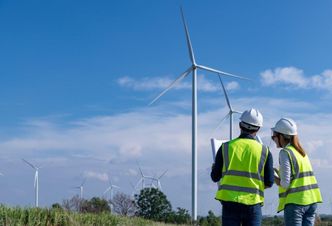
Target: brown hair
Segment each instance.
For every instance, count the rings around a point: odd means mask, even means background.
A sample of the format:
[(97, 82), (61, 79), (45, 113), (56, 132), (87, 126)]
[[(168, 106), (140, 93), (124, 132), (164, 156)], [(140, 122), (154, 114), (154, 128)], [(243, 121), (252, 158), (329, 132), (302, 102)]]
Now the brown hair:
[(295, 136), (285, 137), (284, 135), (284, 138), (286, 142), (291, 144), (304, 158), (306, 156), (306, 152), (305, 151), (302, 147), (299, 141), (299, 139), (297, 135), (293, 135)]

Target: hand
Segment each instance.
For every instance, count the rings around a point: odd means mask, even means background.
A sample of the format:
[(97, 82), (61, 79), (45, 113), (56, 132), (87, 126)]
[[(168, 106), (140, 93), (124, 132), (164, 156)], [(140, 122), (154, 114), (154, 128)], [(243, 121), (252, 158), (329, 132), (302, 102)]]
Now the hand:
[(279, 187), (280, 185), (280, 178), (274, 177), (274, 181)]

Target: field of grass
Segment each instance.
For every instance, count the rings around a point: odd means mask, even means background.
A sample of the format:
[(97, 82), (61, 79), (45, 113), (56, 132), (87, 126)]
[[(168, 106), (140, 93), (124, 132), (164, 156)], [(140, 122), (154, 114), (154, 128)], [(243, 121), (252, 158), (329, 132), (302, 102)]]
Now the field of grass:
[[(174, 224), (167, 224), (148, 220), (136, 217), (124, 217), (108, 213), (101, 213), (97, 214), (87, 213), (81, 213), (71, 212), (55, 208), (51, 209), (43, 208), (32, 208), (8, 207), (0, 204), (0, 226), (171, 226)], [(274, 226), (284, 225), (282, 216), (264, 217), (262, 224), (264, 226), (269, 226), (276, 225)], [(328, 215), (322, 215), (320, 221), (317, 225), (327, 226), (332, 225), (332, 216)], [(218, 220), (210, 223), (206, 222), (201, 225), (220, 225), (220, 217), (217, 217)]]
[(0, 225), (3, 226), (171, 226), (171, 224), (167, 224), (155, 222), (135, 217), (123, 217), (115, 215), (108, 213), (94, 214), (88, 213), (74, 213), (59, 209), (33, 208), (21, 208), (17, 207), (13, 208), (0, 205)]

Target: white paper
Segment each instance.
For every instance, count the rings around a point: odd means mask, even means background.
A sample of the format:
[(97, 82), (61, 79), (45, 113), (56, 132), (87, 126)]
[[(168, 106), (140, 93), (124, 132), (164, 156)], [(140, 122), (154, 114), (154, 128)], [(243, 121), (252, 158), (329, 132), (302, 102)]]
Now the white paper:
[(213, 138), (211, 138), (212, 153), (213, 161), (214, 163), (215, 161), (215, 159), (217, 152), (223, 143), (227, 142), (229, 140), (220, 140)]

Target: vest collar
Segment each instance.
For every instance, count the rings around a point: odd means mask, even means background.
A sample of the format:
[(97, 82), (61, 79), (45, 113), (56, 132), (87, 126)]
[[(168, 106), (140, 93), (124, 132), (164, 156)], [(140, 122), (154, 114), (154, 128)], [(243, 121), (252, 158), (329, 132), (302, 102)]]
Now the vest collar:
[(252, 135), (248, 133), (242, 132), (238, 138), (250, 139), (254, 139), (255, 141), (255, 136)]

